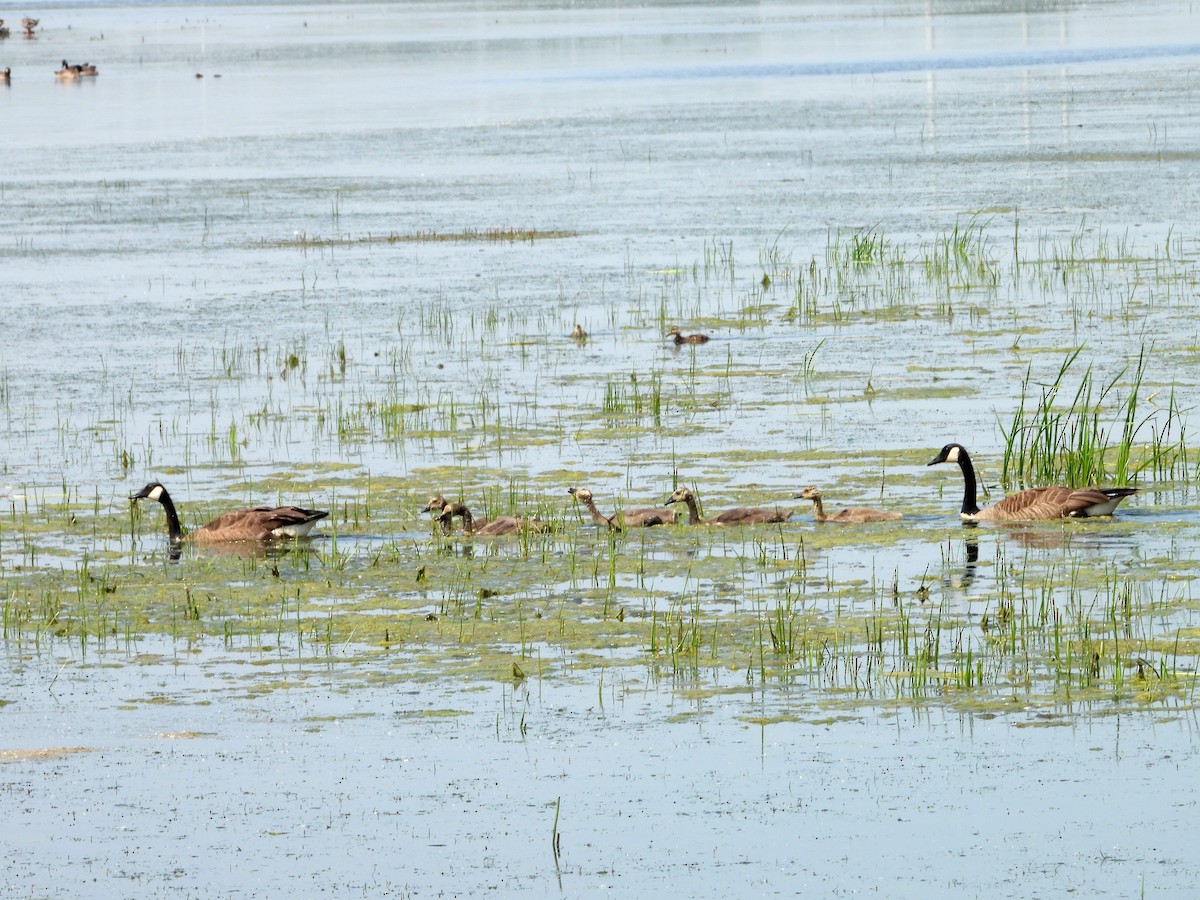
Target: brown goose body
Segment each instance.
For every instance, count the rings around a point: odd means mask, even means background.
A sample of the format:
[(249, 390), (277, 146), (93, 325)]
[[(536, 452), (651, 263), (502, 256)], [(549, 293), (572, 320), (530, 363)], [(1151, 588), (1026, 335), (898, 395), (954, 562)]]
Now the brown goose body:
[(548, 526), (539, 520), (507, 515), (499, 516), (491, 520), (476, 523), (468, 507), (460, 503), (445, 503), (439, 519), (443, 524), (443, 528), (447, 535), (451, 531), (453, 517), (458, 516), (462, 518), (464, 534), (468, 536), (496, 536), (517, 534), (523, 532), (533, 532), (540, 533), (548, 531)]
[(607, 517), (600, 513), (595, 505), (593, 496), (589, 489), (572, 487), (567, 490), (577, 501), (583, 504), (596, 524), (617, 531), (628, 528), (675, 524), (676, 514), (673, 509), (645, 508), (623, 510), (611, 517)]
[(895, 512), (862, 507), (852, 507), (844, 508), (832, 515), (827, 515), (824, 510), (822, 493), (815, 487), (810, 486), (803, 489), (803, 491), (793, 496), (798, 499), (812, 500), (814, 507), (814, 520), (820, 523), (826, 522), (845, 523), (862, 523), (894, 521), (902, 518), (902, 514)]
[(576, 323), (570, 335), (571, 338), (579, 342), (584, 342), (588, 339), (588, 334), (584, 328), (578, 323)]
[(696, 333), (684, 335), (677, 326), (673, 326), (667, 332), (667, 337), (671, 337), (676, 345), (689, 344), (701, 344), (706, 343), (711, 339), (708, 335), (701, 333)]
[(200, 544), (207, 544), (246, 541), (262, 542), (285, 537), (303, 537), (308, 535), (316, 522), (328, 516), (328, 511), (306, 509), (294, 506), (248, 508), (224, 514), (185, 536), (171, 497), (159, 482), (150, 482), (130, 500), (150, 499), (159, 502), (164, 508), (171, 543), (180, 543), (185, 539)]
[(34, 31), (41, 20), (27, 17), (22, 19), (21, 24), (26, 37), (31, 37), (34, 35)]
[(963, 445), (952, 443), (944, 446), (938, 455), (926, 465), (950, 462), (957, 462), (964, 476), (964, 497), (960, 515), (966, 521), (1017, 521), (1046, 520), (1070, 517), (1077, 518), (1113, 515), (1121, 501), (1137, 492), (1138, 488), (1071, 488), (1063, 486), (1051, 486), (1028, 489), (1010, 495), (986, 508), (980, 509), (977, 502), (977, 483), (972, 461)]
[(793, 513), (791, 509), (751, 507), (737, 507), (726, 510), (708, 519), (704, 519), (700, 516), (697, 500), (693, 492), (684, 486), (675, 490), (667, 500), (668, 504), (682, 502), (687, 505), (689, 517), (688, 525), (749, 525), (775, 523), (787, 521)]

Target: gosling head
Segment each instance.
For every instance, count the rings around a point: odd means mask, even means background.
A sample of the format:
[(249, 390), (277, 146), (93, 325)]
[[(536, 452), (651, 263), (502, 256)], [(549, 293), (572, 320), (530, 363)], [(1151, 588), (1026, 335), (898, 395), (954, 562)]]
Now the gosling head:
[(426, 506), (420, 512), (441, 512), (450, 504), (440, 495), (436, 495), (430, 498)]
[(686, 502), (695, 498), (692, 490), (682, 486), (675, 489), (666, 502), (670, 504), (681, 502)]
[(806, 487), (800, 492), (793, 495), (793, 499), (818, 500), (822, 498), (820, 490), (814, 486)]
[(593, 497), (589, 489), (583, 488), (569, 487), (568, 491), (574, 498), (575, 500), (586, 504), (592, 501)]

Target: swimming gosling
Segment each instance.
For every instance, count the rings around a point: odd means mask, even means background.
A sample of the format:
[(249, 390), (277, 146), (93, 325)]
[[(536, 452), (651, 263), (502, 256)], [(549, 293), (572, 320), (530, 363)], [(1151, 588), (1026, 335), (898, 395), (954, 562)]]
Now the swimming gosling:
[(708, 519), (702, 519), (699, 512), (697, 500), (693, 492), (685, 487), (678, 487), (667, 500), (668, 504), (683, 502), (687, 505), (689, 516), (689, 525), (745, 525), (775, 523), (788, 521), (792, 513), (792, 509), (743, 507), (737, 507), (726, 510)]
[(527, 519), (517, 516), (504, 515), (476, 524), (468, 507), (461, 503), (446, 503), (439, 518), (447, 535), (452, 529), (452, 518), (458, 515), (462, 519), (464, 536), (495, 536), (517, 534), (523, 532), (543, 533), (549, 530), (546, 524), (536, 519)]
[(682, 334), (681, 330), (676, 326), (672, 326), (667, 332), (667, 337), (671, 337), (676, 345), (689, 344), (702, 344), (707, 343), (710, 339), (709, 335), (701, 333), (695, 333), (687, 335)]
[(307, 536), (317, 521), (328, 516), (328, 511), (305, 509), (293, 506), (247, 508), (221, 515), (191, 533), (184, 533), (173, 501), (164, 486), (157, 482), (151, 482), (129, 499), (134, 502), (143, 499), (155, 500), (164, 507), (170, 544), (178, 544), (186, 539), (199, 544), (214, 544), (238, 541), (252, 541), (263, 542), (284, 537), (297, 538)]
[(607, 517), (600, 513), (595, 505), (593, 496), (589, 489), (572, 487), (567, 490), (577, 501), (583, 504), (596, 524), (615, 531), (636, 527), (647, 527), (674, 524), (676, 520), (676, 512), (671, 509), (643, 508), (624, 510), (611, 517)]
[(1012, 494), (986, 508), (980, 509), (977, 502), (977, 483), (972, 461), (965, 447), (955, 442), (944, 446), (937, 456), (926, 465), (932, 465), (949, 462), (958, 463), (964, 478), (964, 495), (960, 516), (965, 521), (1016, 521), (1049, 520), (1070, 517), (1078, 518), (1113, 515), (1121, 501), (1137, 492), (1138, 488), (1071, 488), (1063, 486), (1049, 486), (1029, 489)]
[(829, 522), (842, 523), (861, 523), (891, 521), (902, 519), (902, 514), (895, 512), (879, 510), (863, 507), (850, 507), (842, 509), (830, 517), (825, 514), (822, 495), (818, 488), (809, 485), (799, 493), (792, 495), (797, 499), (811, 500), (814, 505), (814, 520), (819, 523)]

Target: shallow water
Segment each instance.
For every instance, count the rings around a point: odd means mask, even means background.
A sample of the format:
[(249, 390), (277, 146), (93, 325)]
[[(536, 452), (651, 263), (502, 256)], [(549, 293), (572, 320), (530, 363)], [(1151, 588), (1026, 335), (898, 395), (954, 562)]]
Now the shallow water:
[[(476, 894), (491, 890), (567, 895), (664, 890), (698, 896), (850, 892), (895, 896), (1182, 895), (1199, 875), (1185, 844), (1194, 803), (1197, 521), (1190, 461), (1170, 475), (1141, 474), (1142, 492), (1111, 522), (961, 529), (958, 472), (924, 465), (946, 440), (966, 441), (995, 494), (1003, 436), (1026, 379), (1048, 384), (1070, 350), (1115, 389), (1114, 417), (1130, 390), (1120, 371), (1150, 347), (1140, 407), (1152, 430), (1200, 402), (1195, 313), (1196, 12), (1170, 4), (895, 4), (515, 7), (503, 3), (46, 7), (37, 38), (0, 40), (4, 137), (0, 375), (0, 570), (5, 592), (1, 782), (17, 825), (1, 837), (12, 896)], [(126, 498), (152, 477), (169, 483), (190, 525), (237, 504), (281, 500), (335, 510), (323, 537), (285, 553), (165, 552), (160, 509), (129, 512)], [(696, 487), (707, 508), (795, 503), (793, 521), (774, 530), (648, 532), (611, 542), (582, 522), (565, 487), (589, 485), (604, 510), (661, 503), (677, 481)], [(547, 539), (436, 542), (419, 510), (434, 491), (466, 498), (477, 512), (535, 512), (559, 530)], [(815, 526), (793, 492), (820, 483), (831, 509), (857, 503), (903, 510), (904, 523), (854, 530)], [(675, 350), (661, 338), (669, 324), (714, 335), (707, 346)], [(97, 79), (56, 83), (61, 58), (99, 65)], [(884, 247), (864, 263), (845, 259), (864, 234)], [(557, 867), (549, 844), (558, 797), (563, 851)], [(794, 624), (799, 651), (769, 649)]]
[[(1185, 893), (1198, 875), (1185, 828), (1194, 802), (1178, 790), (1197, 761), (1194, 712), (1078, 717), (1066, 712), (1042, 715), (1018, 708), (998, 717), (960, 716), (940, 709), (870, 708), (829, 715), (809, 691), (761, 693), (731, 682), (695, 693), (638, 677), (558, 679), (524, 685), (374, 684), (346, 678), (335, 660), (320, 665), (265, 658), (253, 667), (146, 642), (138, 656), (117, 652), (102, 665), (58, 667), (67, 660), (46, 658), (18, 669), (30, 693), (16, 714), (26, 745), (62, 749), (37, 759), (1, 759), (13, 826), (4, 837), (11, 895), (42, 895), (52, 873), (70, 872), (77, 880), (55, 885), (54, 896), (271, 895), (319, 888), (333, 896), (454, 894), (519, 890), (545, 896), (591, 896), (659, 888), (695, 896), (768, 895), (794, 892), (1022, 896), (1048, 889), (1109, 895)], [(561, 852), (557, 865), (550, 845), (556, 803)]]

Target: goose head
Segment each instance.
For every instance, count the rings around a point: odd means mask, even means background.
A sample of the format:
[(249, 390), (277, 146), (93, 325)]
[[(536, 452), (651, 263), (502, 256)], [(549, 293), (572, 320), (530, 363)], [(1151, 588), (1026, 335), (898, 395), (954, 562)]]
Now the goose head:
[(819, 489), (814, 486), (809, 486), (804, 488), (801, 492), (793, 494), (793, 499), (816, 500), (822, 499), (822, 495)]
[(666, 503), (671, 504), (682, 502), (687, 502), (696, 498), (690, 489), (681, 486), (675, 489), (671, 495), (667, 498)]
[(927, 466), (943, 463), (957, 463), (967, 456), (967, 452), (962, 445), (955, 443), (951, 443), (944, 446), (936, 457), (929, 462)]
[(426, 506), (420, 512), (440, 512), (450, 505), (448, 501), (440, 495), (435, 495), (430, 498)]
[(581, 488), (569, 487), (568, 492), (578, 501), (586, 504), (592, 501), (593, 496), (589, 489), (585, 488)]
[(148, 499), (158, 501), (165, 495), (166, 491), (161, 483), (155, 482), (150, 482), (135, 494), (131, 495), (130, 500), (134, 501), (142, 499)]

